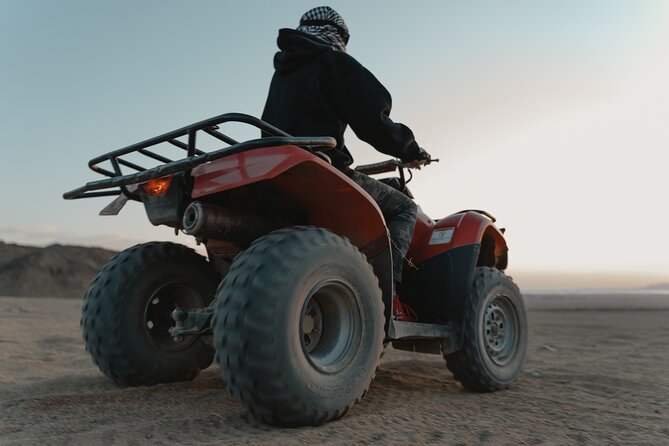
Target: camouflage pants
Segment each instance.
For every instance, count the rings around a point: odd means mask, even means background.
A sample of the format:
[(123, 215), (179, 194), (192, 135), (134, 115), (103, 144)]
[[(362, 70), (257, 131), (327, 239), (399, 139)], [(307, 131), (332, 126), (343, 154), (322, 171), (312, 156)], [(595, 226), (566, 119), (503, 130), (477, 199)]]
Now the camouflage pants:
[(396, 283), (401, 281), (404, 257), (407, 252), (411, 242), (415, 225), (417, 212), (416, 205), (412, 199), (395, 189), (366, 175), (351, 170), (348, 176), (372, 197), (379, 207), (385, 219), (393, 246), (392, 252), (393, 264), (393, 277)]

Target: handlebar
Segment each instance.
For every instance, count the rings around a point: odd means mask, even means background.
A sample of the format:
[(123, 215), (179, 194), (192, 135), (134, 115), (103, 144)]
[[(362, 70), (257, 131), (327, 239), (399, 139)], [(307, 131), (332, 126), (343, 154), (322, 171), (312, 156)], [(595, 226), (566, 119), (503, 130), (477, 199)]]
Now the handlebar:
[[(391, 159), (383, 162), (357, 166), (354, 170), (361, 173), (368, 175), (380, 174), (381, 173), (392, 172), (399, 168), (409, 167), (399, 160), (395, 159)], [(421, 165), (427, 165), (433, 162), (439, 162), (439, 159), (424, 160), (426, 161)]]
[(393, 159), (382, 162), (365, 165), (356, 166), (355, 171), (368, 175), (378, 174), (387, 172), (391, 172), (398, 168), (402, 166), (402, 163), (398, 160)]

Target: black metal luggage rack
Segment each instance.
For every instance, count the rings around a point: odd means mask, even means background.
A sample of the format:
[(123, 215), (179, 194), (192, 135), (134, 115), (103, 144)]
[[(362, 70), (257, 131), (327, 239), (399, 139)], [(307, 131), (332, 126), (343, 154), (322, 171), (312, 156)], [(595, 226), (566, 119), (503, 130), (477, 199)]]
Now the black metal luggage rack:
[[(63, 194), (64, 199), (73, 199), (120, 195), (122, 193), (130, 199), (131, 193), (127, 190), (127, 185), (141, 183), (175, 173), (189, 170), (201, 164), (234, 154), (258, 148), (288, 145), (295, 145), (313, 152), (315, 148), (328, 149), (336, 146), (336, 140), (331, 137), (294, 137), (275, 127), (255, 117), (240, 113), (226, 113), (164, 134), (94, 158), (88, 164), (90, 169), (109, 178), (88, 182), (83, 186)], [(227, 122), (234, 122), (252, 125), (268, 136), (243, 142), (239, 142), (219, 131), (219, 125)], [(214, 151), (206, 152), (196, 147), (198, 133), (209, 135), (219, 141), (226, 143), (228, 146)], [(186, 152), (186, 158), (174, 160), (148, 149), (165, 143)], [(126, 158), (135, 154), (144, 156), (144, 158), (162, 163), (155, 167), (147, 169)], [(111, 170), (99, 166), (108, 161), (111, 165)], [(122, 166), (137, 172), (124, 174)], [(186, 137), (186, 142), (178, 139)]]

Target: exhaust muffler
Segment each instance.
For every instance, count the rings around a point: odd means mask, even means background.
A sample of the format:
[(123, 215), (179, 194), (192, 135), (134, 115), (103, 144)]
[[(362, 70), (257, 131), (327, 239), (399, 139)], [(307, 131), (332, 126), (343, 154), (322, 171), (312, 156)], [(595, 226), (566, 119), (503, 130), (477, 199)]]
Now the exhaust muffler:
[(258, 237), (285, 226), (279, 222), (268, 218), (236, 209), (226, 208), (211, 204), (194, 201), (186, 208), (182, 221), (183, 232), (198, 238), (207, 238), (230, 241), (239, 244), (249, 244)]

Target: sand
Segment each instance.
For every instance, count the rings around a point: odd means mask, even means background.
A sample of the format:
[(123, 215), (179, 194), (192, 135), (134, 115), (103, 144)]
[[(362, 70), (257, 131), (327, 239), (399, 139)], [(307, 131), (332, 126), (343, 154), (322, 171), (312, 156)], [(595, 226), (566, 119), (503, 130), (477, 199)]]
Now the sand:
[(217, 367), (210, 367), (192, 382), (140, 388), (119, 389), (99, 372), (85, 352), (79, 329), (80, 301), (45, 298), (0, 298), (0, 445), (69, 444), (93, 445), (252, 444), (527, 444), (669, 444), (669, 306), (633, 300), (630, 305), (607, 306), (605, 301), (579, 309), (577, 304), (567, 305), (568, 310), (537, 304), (535, 297), (529, 301), (530, 340), (526, 366), (519, 380), (511, 389), (493, 394), (477, 394), (465, 391), (455, 382), (439, 356), (406, 353), (390, 349), (384, 357), (368, 396), (342, 419), (318, 428), (276, 429), (258, 423), (224, 391)]

